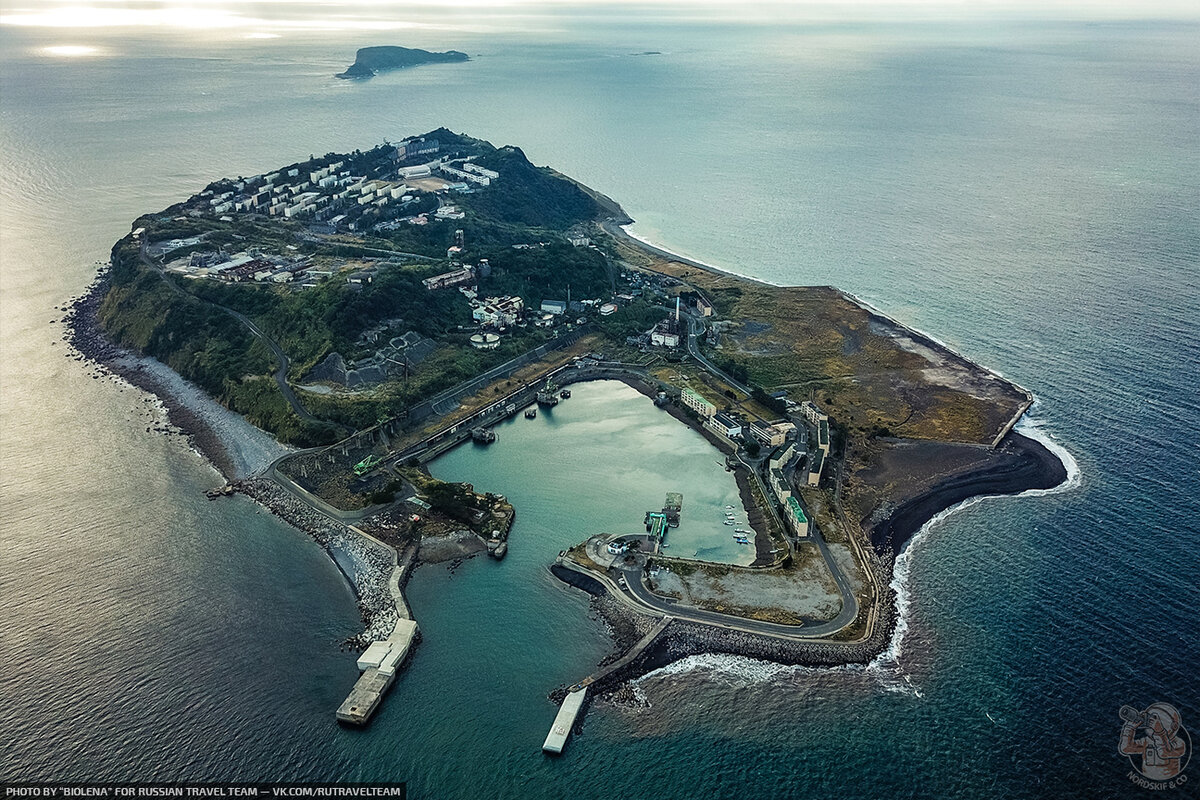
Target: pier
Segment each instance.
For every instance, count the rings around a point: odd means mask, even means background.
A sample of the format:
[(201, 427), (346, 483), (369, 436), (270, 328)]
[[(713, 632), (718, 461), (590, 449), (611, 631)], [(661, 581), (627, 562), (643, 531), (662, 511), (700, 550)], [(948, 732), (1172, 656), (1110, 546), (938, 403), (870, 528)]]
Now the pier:
[(545, 753), (559, 754), (563, 751), (570, 733), (583, 707), (589, 687), (631, 663), (651, 645), (673, 620), (671, 616), (665, 616), (621, 658), (606, 666), (569, 688), (542, 748)]
[(362, 674), (336, 713), (338, 721), (361, 726), (367, 723), (391, 685), (410, 651), (419, 631), (417, 623), (413, 620), (403, 593), (402, 582), (411, 566), (414, 549), (406, 549), (404, 559), (393, 548), (353, 525), (347, 528), (391, 551), (393, 560), (393, 568), (388, 580), (388, 587), (397, 615), (397, 620), (388, 638), (373, 642), (359, 657), (357, 665)]
[(582, 688), (568, 692), (564, 699), (542, 748), (544, 752), (558, 754), (562, 752), (566, 744), (567, 739), (586, 698), (587, 688)]
[(412, 619), (399, 619), (388, 639), (375, 642), (360, 657), (358, 665), (363, 672), (346, 699), (338, 709), (336, 715), (339, 721), (357, 725), (366, 724), (394, 679), (410, 649), (418, 629), (417, 624)]

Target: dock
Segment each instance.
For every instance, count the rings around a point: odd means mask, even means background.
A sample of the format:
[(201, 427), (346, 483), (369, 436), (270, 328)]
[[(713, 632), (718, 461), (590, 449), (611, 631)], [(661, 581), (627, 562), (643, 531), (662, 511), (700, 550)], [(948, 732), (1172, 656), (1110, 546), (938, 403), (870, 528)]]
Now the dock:
[(559, 710), (549, 733), (543, 745), (542, 750), (547, 753), (560, 754), (563, 750), (573, 726), (586, 698), (587, 688), (580, 688), (568, 693)]
[(336, 713), (336, 718), (341, 722), (362, 726), (367, 723), (396, 677), (415, 641), (419, 630), (404, 597), (401, 582), (411, 566), (411, 561), (414, 550), (406, 549), (404, 558), (393, 548), (353, 525), (348, 525), (349, 529), (392, 553), (393, 567), (388, 580), (388, 589), (397, 614), (397, 620), (387, 638), (373, 642), (360, 656), (357, 662), (361, 675)]
[(358, 661), (362, 674), (336, 713), (337, 720), (356, 725), (364, 725), (368, 721), (394, 679), (410, 649), (418, 629), (416, 622), (410, 619), (399, 619), (388, 639), (375, 642), (367, 648)]
[(586, 698), (588, 688), (603, 678), (629, 664), (654, 642), (673, 620), (669, 615), (662, 619), (620, 659), (601, 669), (569, 688), (542, 748), (543, 752), (554, 754), (561, 754)]

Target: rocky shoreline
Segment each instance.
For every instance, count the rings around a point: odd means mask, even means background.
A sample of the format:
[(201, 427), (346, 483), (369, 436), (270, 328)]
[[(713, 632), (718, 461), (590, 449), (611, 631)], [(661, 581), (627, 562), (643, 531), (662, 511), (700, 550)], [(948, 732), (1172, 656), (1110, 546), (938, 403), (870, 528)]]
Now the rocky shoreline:
[[(389, 592), (388, 581), (392, 568), (392, 552), (301, 501), (267, 478), (250, 476), (267, 468), (277, 457), (292, 451), (203, 393), (161, 363), (116, 346), (107, 339), (98, 321), (98, 311), (109, 286), (108, 272), (105, 268), (82, 295), (64, 306), (65, 339), (77, 355), (73, 357), (93, 364), (100, 372), (116, 376), (159, 399), (172, 426), (188, 439), (189, 445), (219, 471), (233, 491), (246, 495), (323, 547), (355, 592), (365, 629), (345, 642), (355, 650), (379, 638), (387, 638), (400, 613)], [(171, 432), (166, 428), (155, 428), (161, 432)], [(402, 555), (411, 560), (412, 552)]]
[(1067, 481), (1067, 471), (1062, 461), (1039, 442), (1014, 431), (1009, 433), (995, 452), (996, 459), (986, 467), (947, 479), (902, 504), (887, 518), (871, 530), (870, 539), (877, 552), (890, 553), (893, 558), (901, 552), (909, 540), (934, 516), (969, 498), (980, 496), (1012, 495), (1033, 489), (1051, 489)]
[(160, 362), (120, 347), (109, 341), (99, 323), (99, 310), (109, 286), (108, 268), (104, 268), (82, 295), (64, 306), (65, 339), (78, 358), (93, 363), (100, 372), (119, 377), (129, 384), (157, 397), (164, 407), (169, 423), (187, 438), (189, 445), (211, 463), (227, 481), (244, 478), (261, 471), (278, 457), (293, 451), (213, 399)]
[(236, 491), (249, 497), (292, 526), (306, 533), (325, 549), (355, 591), (365, 628), (346, 643), (353, 647), (361, 647), (375, 640), (387, 638), (400, 615), (389, 589), (388, 582), (393, 566), (393, 555), (386, 545), (377, 544), (305, 503), (267, 478), (252, 478), (234, 483)]

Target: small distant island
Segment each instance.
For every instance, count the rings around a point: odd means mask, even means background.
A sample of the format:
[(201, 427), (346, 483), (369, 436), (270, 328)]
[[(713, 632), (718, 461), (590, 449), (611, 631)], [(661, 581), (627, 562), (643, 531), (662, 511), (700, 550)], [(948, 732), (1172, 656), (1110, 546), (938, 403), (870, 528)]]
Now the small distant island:
[(392, 46), (372, 46), (358, 49), (354, 63), (342, 73), (335, 76), (344, 79), (366, 79), (372, 77), (379, 71), (412, 67), (430, 63), (448, 63), (469, 61), (469, 56), (465, 53), (458, 51), (432, 52), (421, 49)]
[[(580, 382), (622, 381), (711, 443), (713, 459), (737, 480), (741, 506), (727, 505), (720, 529), (754, 560), (735, 564), (671, 555), (670, 539), (687, 536), (694, 511), (682, 485), (653, 508), (634, 507), (620, 530), (565, 533), (551, 574), (590, 595), (624, 654), (552, 696), (563, 704), (544, 749), (560, 753), (586, 697), (619, 692), (626, 681), (665, 663), (698, 653), (729, 653), (809, 666), (866, 663), (889, 647), (899, 612), (892, 580), (896, 556), (923, 524), (966, 498), (1053, 488), (1068, 478), (1063, 462), (1041, 443), (1013, 429), (1034, 400), (1028, 391), (830, 286), (779, 287), (712, 268), (640, 242), (623, 229), (631, 220), (616, 202), (554, 170), (532, 164), (522, 152), (440, 128), (395, 144), (317, 156), (250, 177), (224, 178), (168, 208), (139, 217), (112, 249), (110, 267), (69, 315), (75, 349), (161, 396), (179, 424), (231, 481), (209, 495), (246, 494), (309, 534), (343, 561), (361, 601), (366, 630), (355, 639), (362, 676), (337, 714), (339, 721), (365, 724), (416, 643), (419, 630), (402, 592), (413, 567), (485, 553), (498, 560), (522, 542), (514, 505), (485, 487), (436, 480), (427, 464), (464, 441), (490, 447), (508, 418), (546, 419)], [(248, 433), (227, 437), (195, 420), (161, 377), (163, 364), (291, 449), (249, 461)], [(369, 52), (403, 48), (367, 48), (356, 63), (368, 71), (380, 65)]]

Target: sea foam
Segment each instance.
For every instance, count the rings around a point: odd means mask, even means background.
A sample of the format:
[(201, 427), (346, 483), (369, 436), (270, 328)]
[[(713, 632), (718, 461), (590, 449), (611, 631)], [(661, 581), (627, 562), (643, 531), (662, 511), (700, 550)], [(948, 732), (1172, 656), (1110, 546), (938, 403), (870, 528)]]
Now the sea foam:
[[(951, 515), (991, 499), (1006, 497), (1011, 495), (982, 495), (964, 500), (936, 514), (915, 533), (896, 558), (890, 588), (895, 592), (897, 620), (889, 646), (866, 665), (844, 665), (836, 667), (811, 667), (787, 666), (737, 655), (721, 654), (702, 654), (686, 657), (651, 672), (634, 682), (639, 685), (643, 680), (684, 673), (705, 671), (753, 683), (773, 681), (786, 677), (797, 677), (806, 672), (865, 674), (873, 679), (877, 686), (885, 691), (909, 694), (919, 698), (923, 696), (919, 688), (914, 684), (901, 663), (905, 638), (908, 631), (913, 598), (910, 583), (912, 566), (917, 552), (927, 546), (933, 532)], [(1076, 459), (1043, 428), (1044, 422), (1025, 414), (1015, 427), (1019, 433), (1042, 444), (1062, 462), (1068, 477), (1061, 485), (1048, 489), (1029, 489), (1016, 497), (1039, 497), (1070, 491), (1082, 484), (1082, 472)]]

